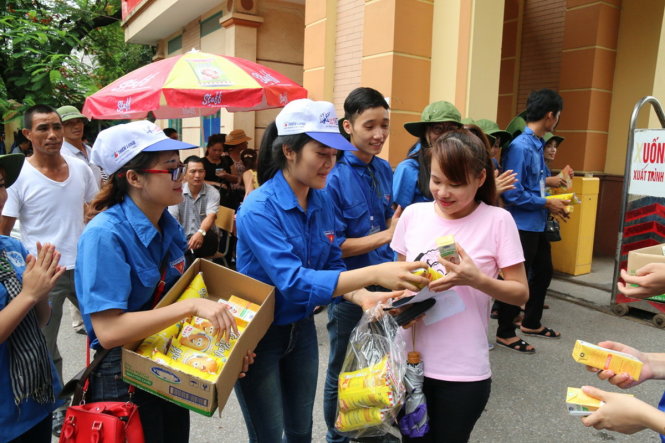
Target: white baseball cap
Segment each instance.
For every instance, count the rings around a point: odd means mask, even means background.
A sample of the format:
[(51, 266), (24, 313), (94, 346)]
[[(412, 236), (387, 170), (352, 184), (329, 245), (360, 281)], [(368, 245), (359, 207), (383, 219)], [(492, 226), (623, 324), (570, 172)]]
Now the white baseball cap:
[(277, 131), (279, 136), (285, 135), (306, 134), (315, 140), (329, 147), (340, 150), (353, 151), (357, 150), (349, 141), (340, 134), (336, 112), (333, 104), (326, 101), (315, 101), (308, 99), (299, 99), (290, 102), (283, 108), (276, 118)]
[(93, 146), (91, 157), (91, 161), (102, 168), (106, 174), (111, 175), (117, 171), (140, 153), (144, 151), (149, 152), (180, 150), (197, 148), (198, 146), (172, 139), (167, 136), (160, 127), (149, 121), (145, 120), (116, 125), (104, 130), (99, 133)]

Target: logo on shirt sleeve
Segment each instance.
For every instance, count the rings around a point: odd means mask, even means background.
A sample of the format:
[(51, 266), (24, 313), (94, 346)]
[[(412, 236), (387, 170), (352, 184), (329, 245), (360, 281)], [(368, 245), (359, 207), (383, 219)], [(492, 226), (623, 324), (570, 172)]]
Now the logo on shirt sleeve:
[(14, 267), (18, 268), (22, 268), (26, 266), (26, 263), (23, 257), (19, 252), (15, 251), (6, 251), (7, 257)]
[(174, 268), (175, 269), (180, 273), (178, 274), (183, 274), (185, 267), (185, 259), (184, 255), (179, 258), (175, 260), (170, 263), (170, 267)]

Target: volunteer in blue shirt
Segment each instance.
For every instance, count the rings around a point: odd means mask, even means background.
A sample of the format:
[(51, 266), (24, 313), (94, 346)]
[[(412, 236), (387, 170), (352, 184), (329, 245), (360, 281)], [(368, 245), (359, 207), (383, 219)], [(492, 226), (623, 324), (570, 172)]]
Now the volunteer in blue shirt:
[[(354, 90), (348, 95), (344, 103), (345, 117), (342, 128), (349, 136), (351, 144), (358, 150), (345, 151), (329, 175), (327, 189), (335, 206), (338, 227), (336, 234), (347, 269), (356, 269), (371, 265), (393, 261), (393, 252), (389, 246), (401, 209), (394, 213), (392, 207), (392, 169), (387, 161), (378, 157), (388, 136), (389, 124), (388, 104), (381, 93), (371, 88), (362, 87)], [(346, 300), (331, 306), (328, 310), (328, 333), (330, 341), (330, 350), (324, 395), (324, 415), (328, 429), (327, 438), (328, 442), (344, 442), (349, 440), (336, 432), (334, 426), (336, 417), (338, 376), (346, 354), (350, 334), (362, 316), (362, 308)], [(386, 291), (378, 287), (367, 287), (374, 291)]]
[[(46, 244), (42, 247), (38, 242), (38, 257), (30, 256), (18, 240), (0, 235), (0, 442), (47, 443), (51, 441), (51, 413), (64, 402), (56, 400), (61, 388), (61, 384), (56, 369), (48, 352), (45, 339), (39, 327), (48, 323), (50, 315), (48, 294), (64, 270), (58, 263), (60, 255), (52, 245)], [(5, 188), (11, 185), (18, 176), (25, 157), (21, 154), (0, 155), (0, 208), (6, 198)]]
[(409, 133), (419, 138), (419, 142), (410, 149), (408, 157), (396, 166), (393, 181), (393, 199), (396, 204), (403, 208), (413, 203), (429, 201), (433, 200), (429, 187), (430, 173), (429, 150), (435, 141), (448, 131), (462, 127), (461, 114), (453, 104), (445, 101), (438, 101), (430, 104), (423, 110), (420, 121), (416, 122), (405, 123), (404, 127)]
[(237, 221), (238, 240), (237, 257), (237, 271), (277, 287), (274, 322), (256, 348), (257, 359), (245, 377), (236, 384), (236, 391), (252, 442), (280, 442), (284, 434), (287, 442), (310, 442), (312, 438), (312, 414), (318, 370), (318, 348), (313, 313), (314, 307), (328, 304), (341, 297), (367, 308), (398, 293), (376, 293), (361, 289), (374, 284), (395, 289), (416, 289), (416, 284), (427, 284), (427, 280), (410, 273), (425, 263), (387, 263), (346, 271), (338, 241), (334, 207), (324, 188), (329, 174), (336, 162), (337, 149), (354, 150), (353, 146), (340, 135), (334, 107), (331, 103), (301, 99), (289, 103), (266, 130), (260, 148), (258, 173), (261, 186), (249, 195), (239, 210)]
[[(551, 258), (550, 245), (545, 235), (545, 226), (548, 212), (556, 216), (567, 218), (564, 206), (570, 202), (556, 199), (545, 199), (546, 166), (543, 155), (544, 142), (542, 137), (556, 127), (563, 104), (561, 97), (554, 91), (547, 89), (531, 92), (527, 100), (526, 126), (521, 134), (514, 139), (502, 157), (502, 166), (506, 169), (512, 169), (517, 175), (514, 189), (506, 191), (503, 195), (505, 207), (512, 215), (517, 225), (525, 258), (525, 265), (529, 279), (529, 299), (525, 307), (525, 313), (520, 329), (523, 334), (544, 338), (560, 338), (559, 333), (541, 324), (544, 301), (551, 274)], [(512, 323), (502, 325), (497, 332), (497, 344), (521, 352), (528, 352), (528, 345), (516, 335)], [(519, 313), (519, 307), (499, 302), (499, 313), (513, 319)]]
[[(236, 326), (226, 306), (206, 299), (190, 299), (152, 310), (154, 291), (165, 268), (165, 291), (180, 277), (184, 269), (184, 253), (187, 243), (181, 227), (167, 211), (168, 206), (179, 203), (182, 198), (182, 180), (184, 167), (179, 160), (178, 149), (189, 149), (195, 146), (168, 138), (159, 127), (149, 121), (139, 121), (112, 127), (101, 132), (93, 146), (92, 161), (103, 168), (109, 179), (91, 205), (96, 215), (89, 223), (79, 240), (75, 278), (76, 287), (85, 326), (94, 349), (112, 349), (91, 377), (87, 401), (123, 401), (128, 399), (128, 385), (121, 380), (121, 346), (138, 341), (163, 329), (190, 315), (197, 315), (208, 319), (226, 331)], [(132, 399), (138, 405), (146, 442), (187, 442), (189, 437), (189, 415), (187, 410), (144, 391), (137, 390)]]

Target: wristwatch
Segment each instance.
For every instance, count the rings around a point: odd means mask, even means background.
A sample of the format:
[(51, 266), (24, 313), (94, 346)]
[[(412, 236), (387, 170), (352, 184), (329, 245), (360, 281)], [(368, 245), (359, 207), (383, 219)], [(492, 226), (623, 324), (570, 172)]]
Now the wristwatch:
[(204, 238), (206, 235), (206, 231), (202, 229), (198, 229), (198, 231), (196, 232), (199, 232)]

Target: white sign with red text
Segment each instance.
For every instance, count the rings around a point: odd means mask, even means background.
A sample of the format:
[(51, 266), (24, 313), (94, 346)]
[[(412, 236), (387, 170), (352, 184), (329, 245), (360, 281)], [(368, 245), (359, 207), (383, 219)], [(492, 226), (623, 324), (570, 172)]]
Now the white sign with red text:
[(631, 164), (629, 194), (646, 196), (661, 197), (665, 197), (665, 129), (646, 129), (642, 130), (636, 130), (634, 136), (634, 145)]

